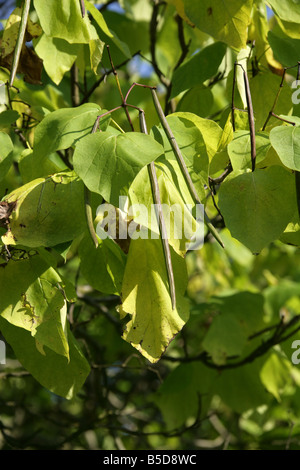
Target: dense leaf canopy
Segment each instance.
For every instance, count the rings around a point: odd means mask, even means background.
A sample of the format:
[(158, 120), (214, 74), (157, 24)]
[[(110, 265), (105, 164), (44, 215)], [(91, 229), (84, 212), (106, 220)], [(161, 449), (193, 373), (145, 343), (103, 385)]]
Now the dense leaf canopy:
[(293, 0), (66, 0), (0, 1), (0, 230), (0, 449), (243, 449), (300, 449), (300, 376), (299, 365), (300, 329), (300, 92), (300, 4)]

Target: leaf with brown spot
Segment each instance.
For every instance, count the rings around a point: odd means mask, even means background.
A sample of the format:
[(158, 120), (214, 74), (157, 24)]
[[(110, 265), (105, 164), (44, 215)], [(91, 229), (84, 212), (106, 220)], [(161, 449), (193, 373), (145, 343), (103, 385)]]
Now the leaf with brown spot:
[[(29, 17), (27, 24), (24, 43), (22, 49), (17, 71), (17, 73), (24, 74), (24, 81), (33, 84), (41, 84), (41, 75), (43, 66), (43, 62), (37, 55), (32, 48), (26, 46), (25, 42), (29, 42), (33, 38), (38, 37), (42, 32), (41, 27), (37, 24), (32, 22)], [(22, 10), (21, 8), (16, 8), (10, 16), (6, 24), (2, 39), (0, 41), (0, 66), (5, 68), (11, 71), (13, 60), (14, 52), (16, 45), (20, 26)]]
[(16, 202), (11, 202), (2, 201), (4, 202), (0, 202), (0, 227), (7, 227), (9, 220), (9, 218), (16, 205)]
[[(18, 73), (24, 74), (24, 79), (27, 83), (36, 84), (42, 84), (41, 77), (43, 66), (43, 62), (37, 55), (33, 50), (25, 45), (23, 45), (19, 62), (17, 70), (17, 74)], [(0, 66), (5, 68), (11, 71), (13, 60), (13, 52), (6, 56), (0, 55)], [(1, 42), (0, 43), (0, 51), (3, 50)]]

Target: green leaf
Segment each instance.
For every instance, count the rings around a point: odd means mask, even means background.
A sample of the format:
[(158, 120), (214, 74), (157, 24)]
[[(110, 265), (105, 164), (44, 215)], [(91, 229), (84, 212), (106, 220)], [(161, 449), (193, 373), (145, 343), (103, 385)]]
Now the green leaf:
[(115, 135), (107, 131), (90, 135), (81, 140), (76, 146), (73, 158), (74, 169), (81, 178), (90, 191), (95, 192), (102, 195), (105, 200), (118, 207), (119, 201), (119, 196), (126, 193), (131, 182), (142, 167), (148, 164), (159, 156), (163, 154), (163, 147), (149, 135), (131, 132), (124, 134)]
[(241, 367), (230, 370), (222, 371), (216, 383), (216, 392), (225, 403), (233, 410), (240, 414), (248, 410), (256, 408), (261, 405), (269, 403), (271, 397), (266, 390), (261, 381), (259, 375), (261, 369), (263, 365), (263, 359), (258, 358), (251, 364), (247, 364)]
[(215, 316), (202, 343), (203, 348), (211, 355), (213, 362), (219, 365), (224, 364), (229, 356), (240, 356), (243, 352), (248, 343), (248, 337), (253, 333), (259, 330), (263, 325), (262, 321), (263, 313), (263, 298), (260, 294), (256, 294), (248, 292), (240, 292), (231, 296), (215, 297), (211, 300), (214, 307)]
[(30, 253), (25, 254), (30, 259), (20, 259), (15, 262), (12, 258), (0, 271), (0, 282), (5, 288), (0, 303), (1, 316), (7, 320), (11, 324), (29, 331), (36, 341), (40, 348), (46, 346), (56, 353), (66, 357), (69, 361), (69, 349), (67, 336), (66, 317), (66, 303), (61, 284), (61, 278), (52, 267), (49, 268), (43, 260), (38, 256), (36, 252)]
[(251, 54), (251, 50), (249, 46), (245, 48), (240, 50), (236, 58), (236, 63), (240, 64), (242, 66), (236, 67), (235, 71), (236, 79), (236, 87), (239, 93), (239, 95), (243, 104), (243, 109), (246, 109), (248, 106), (245, 87), (245, 82), (244, 73), (248, 76), (247, 68), (248, 60)]
[[(78, 140), (87, 135), (90, 134), (96, 119), (100, 112), (100, 108), (95, 104), (88, 103), (75, 108), (67, 108), (59, 109), (46, 115), (39, 125), (35, 128), (33, 152), (27, 151), (24, 157), (21, 161), (21, 169), (26, 179), (29, 177), (33, 179), (40, 177), (44, 177), (59, 171), (65, 167), (60, 158), (53, 156), (53, 152), (58, 150), (67, 149), (75, 144)], [(105, 126), (110, 117), (103, 119), (103, 123), (101, 127)]]
[(31, 104), (36, 110), (40, 112), (42, 118), (50, 111), (55, 111), (60, 108), (69, 107), (65, 97), (62, 92), (58, 90), (58, 88), (50, 84), (43, 87), (43, 89), (30, 90), (25, 88), (18, 95), (20, 99), (25, 101)]
[(295, 217), (293, 221), (288, 224), (285, 230), (281, 236), (280, 239), (281, 242), (289, 245), (300, 246), (300, 221), (299, 216)]
[(52, 153), (45, 158), (39, 160), (37, 166), (37, 159), (36, 155), (33, 151), (29, 149), (25, 149), (20, 155), (19, 166), (19, 170), (24, 184), (33, 180), (40, 177), (46, 177), (53, 174), (69, 170), (58, 154), (59, 153)]
[(292, 385), (292, 365), (289, 359), (287, 359), (281, 352), (281, 354), (277, 351), (273, 351), (269, 356), (265, 363), (260, 372), (260, 376), (262, 383), (269, 392), (273, 394), (277, 401), (281, 402), (281, 395), (284, 390), (289, 384)]
[(131, 54), (127, 44), (119, 39), (115, 32), (110, 29), (107, 24), (102, 14), (91, 2), (87, 1), (85, 1), (86, 7), (93, 17), (97, 24), (105, 35), (112, 40), (115, 45), (125, 56), (125, 57), (130, 58)]
[(43, 33), (35, 43), (34, 41), (34, 48), (37, 54), (43, 61), (43, 65), (48, 75), (57, 86), (60, 83), (65, 73), (70, 70), (77, 57), (79, 49), (81, 46), (77, 44), (71, 44), (63, 39), (50, 37)]
[(180, 112), (184, 112), (187, 111), (197, 115), (205, 118), (209, 113), (213, 105), (214, 100), (213, 95), (209, 87), (205, 87), (202, 85), (197, 85), (185, 93), (179, 102), (176, 109)]
[[(177, 112), (167, 117), (167, 121), (170, 126), (181, 151), (195, 187), (201, 200), (205, 197), (204, 185), (208, 183), (208, 170), (209, 162), (217, 151), (222, 137), (223, 131), (215, 122), (210, 120), (201, 118), (193, 113), (185, 112)], [(153, 127), (152, 132), (156, 140), (163, 144), (165, 151), (166, 163), (164, 171), (175, 185), (181, 194), (184, 201), (187, 203), (192, 203), (190, 193), (173, 152), (169, 142), (161, 125)], [(163, 163), (165, 160), (159, 160)]]
[(3, 179), (9, 170), (12, 163), (13, 153), (13, 144), (8, 134), (4, 133), (5, 132), (0, 132), (0, 181)]
[(189, 315), (188, 301), (184, 298), (187, 282), (185, 260), (172, 251), (172, 260), (176, 290), (176, 307), (173, 311), (169, 291), (168, 280), (161, 240), (141, 239), (131, 240), (122, 288), (122, 306), (119, 311), (126, 321), (129, 314), (129, 320), (124, 328), (123, 338), (135, 348), (152, 363), (157, 362), (173, 338), (182, 328), (188, 319)]
[(224, 151), (217, 152), (210, 162), (209, 171), (209, 176), (212, 177), (219, 176), (220, 172), (223, 173), (224, 170), (229, 163), (229, 158), (228, 153), (226, 150), (222, 150)]
[(96, 34), (86, 14), (84, 18), (82, 18), (80, 6), (80, 2), (76, 0), (64, 0), (63, 4), (54, 0), (49, 0), (45, 2), (42, 0), (34, 0), (34, 6), (40, 21), (43, 30), (46, 35), (55, 38), (63, 39), (71, 44), (75, 43), (80, 44), (84, 43), (88, 44), (91, 39), (98, 39)]
[(91, 286), (101, 292), (109, 294), (120, 294), (126, 261), (126, 257), (125, 255), (115, 242), (108, 238), (104, 240), (100, 240), (97, 249), (88, 234), (81, 242), (79, 246), (79, 255), (81, 262), (80, 269), (83, 276)]
[[(173, 131), (173, 127), (176, 132), (175, 125), (178, 117), (178, 121), (183, 121), (185, 127), (192, 127), (192, 125), (196, 126), (200, 130), (206, 148), (206, 152), (210, 160), (218, 149), (221, 139), (223, 135), (223, 129), (215, 122), (209, 119), (204, 119), (192, 113), (188, 112), (180, 112), (174, 113), (168, 117), (168, 121)], [(182, 132), (182, 124), (181, 126), (180, 132)], [(173, 121), (174, 117), (175, 119), (174, 126)]]
[[(185, 182), (183, 177), (178, 170), (178, 175), (170, 172), (169, 165), (165, 163), (163, 159), (158, 159), (155, 166), (162, 207), (162, 211), (168, 236), (169, 243), (179, 255), (184, 256), (187, 250), (191, 239), (197, 230), (204, 237), (203, 229), (201, 233), (201, 220), (198, 225), (192, 213), (194, 202), (188, 194), (182, 195)], [(152, 210), (154, 202), (152, 189), (149, 176), (148, 168), (143, 168), (136, 177), (129, 189), (128, 195), (132, 205), (129, 209), (129, 216), (134, 218), (134, 223), (150, 229), (153, 235), (160, 233), (155, 213)], [(203, 221), (203, 212), (198, 215)], [(190, 204), (189, 209), (187, 204)], [(148, 209), (145, 212), (144, 208)]]
[[(254, 112), (255, 122), (255, 128), (257, 132), (262, 128), (268, 116), (268, 112), (273, 106), (275, 97), (278, 91), (281, 78), (270, 72), (265, 73), (259, 73), (253, 78), (250, 81), (251, 94)], [(292, 92), (290, 87), (284, 82), (274, 112), (279, 115), (282, 114), (288, 115), (293, 106), (292, 99)], [(273, 127), (277, 122), (276, 118), (271, 118), (268, 125)], [(263, 98), (263, 107), (262, 104), (262, 96)]]
[(268, 0), (268, 2), (273, 10), (281, 19), (289, 22), (300, 23), (300, 14), (298, 2), (297, 0), (283, 0), (285, 1), (279, 0)]
[(20, 116), (18, 112), (14, 110), (7, 110), (0, 113), (0, 129), (7, 128), (9, 128), (11, 124), (15, 122)]
[[(104, 44), (99, 38), (95, 28), (91, 23), (87, 14), (82, 18), (80, 3), (76, 0), (66, 0), (63, 5), (59, 4), (55, 0), (51, 0), (45, 3), (39, 0), (34, 0), (34, 5), (38, 15), (41, 25), (46, 36), (63, 40), (72, 45), (77, 44), (78, 51), (78, 44), (88, 44), (90, 51), (90, 65), (92, 70), (97, 73), (98, 66), (101, 60), (104, 46)], [(65, 54), (68, 50), (71, 54), (75, 49), (64, 45), (61, 43), (56, 43), (63, 49), (62, 53), (58, 54), (59, 59), (63, 60), (64, 53), (68, 67), (73, 59)], [(57, 76), (55, 73), (56, 67), (51, 71), (47, 63), (47, 68), (55, 79), (59, 81), (62, 71), (63, 65), (62, 63)], [(49, 46), (53, 50), (53, 44)], [(54, 51), (54, 56), (57, 54)]]
[(90, 61), (90, 65), (95, 75), (96, 75), (100, 74), (101, 68), (101, 64), (102, 56), (104, 48), (104, 42), (97, 38), (96, 38), (89, 40)]
[(233, 237), (237, 239), (247, 247), (254, 253), (259, 253), (266, 245), (275, 240), (281, 235), (293, 216), (296, 202), (294, 176), (286, 170), (278, 166), (273, 166), (263, 170), (258, 169), (253, 172), (249, 172), (243, 173), (239, 171), (235, 171), (230, 174), (221, 185), (219, 193), (219, 206), (227, 227)]
[(172, 87), (171, 98), (176, 96), (180, 93), (195, 86), (202, 83), (216, 74), (226, 52), (226, 44), (218, 42), (206, 47), (194, 55), (182, 65), (174, 71), (172, 82)]
[(276, 151), (280, 159), (285, 166), (290, 169), (300, 171), (300, 127), (294, 126), (277, 126), (272, 129), (270, 133), (270, 141), (273, 147)]
[(89, 365), (82, 353), (72, 333), (68, 330), (69, 352), (70, 360), (45, 347), (44, 351), (45, 355), (40, 353), (37, 348), (35, 340), (28, 331), (10, 324), (10, 323), (0, 317), (0, 328), (6, 340), (11, 346), (15, 353), (17, 358), (27, 371), (28, 370), (38, 382), (52, 392), (68, 399), (74, 398), (83, 385), (90, 371)]
[[(228, 148), (228, 155), (229, 155), (233, 170), (251, 169), (252, 165), (251, 160), (251, 148), (250, 133), (246, 131), (236, 131), (234, 135), (234, 139), (229, 143)], [(263, 161), (271, 145), (267, 133), (259, 133), (255, 135), (256, 147), (256, 163)]]
[(268, 31), (268, 40), (272, 49), (274, 54), (274, 58), (280, 62), (283, 66), (288, 67), (293, 66), (298, 63), (299, 58), (299, 54), (300, 40), (298, 39), (292, 39), (288, 37), (280, 37), (276, 35), (273, 31)]
[(200, 363), (194, 362), (180, 365), (170, 372), (154, 396), (154, 400), (161, 411), (168, 430), (169, 429), (173, 430), (187, 425), (201, 416), (205, 416), (207, 409), (212, 398), (213, 388), (218, 375), (218, 371), (206, 367)]
[(211, 35), (216, 39), (224, 42), (235, 49), (239, 50), (246, 47), (246, 43), (248, 35), (248, 25), (250, 24), (252, 5), (252, 0), (222, 0), (222, 3), (218, 0), (202, 0), (201, 3), (190, 0), (183, 0), (185, 13), (191, 22), (195, 24), (199, 29)]
[(16, 207), (12, 213), (9, 223), (10, 230), (2, 237), (3, 243), (12, 245), (21, 244), (29, 247), (52, 246), (74, 239), (85, 231), (86, 227), (84, 203), (84, 193), (82, 181), (72, 173), (62, 172), (47, 178), (40, 178), (32, 181), (17, 189), (8, 195), (6, 200), (10, 202), (17, 201)]
[(90, 133), (97, 117), (100, 113), (100, 109), (97, 104), (87, 103), (75, 108), (68, 108), (60, 109), (48, 114), (35, 129), (34, 138), (34, 145), (33, 149), (35, 157), (37, 161), (36, 163), (38, 167), (38, 161), (57, 150), (69, 148), (80, 139)]
[[(279, 312), (287, 309), (287, 305), (291, 300), (292, 298), (299, 299), (300, 293), (300, 288), (299, 283), (286, 279), (282, 279), (277, 285), (267, 287), (263, 293), (265, 300), (265, 308), (268, 321), (273, 321), (277, 322)], [(300, 313), (298, 310), (293, 312), (289, 308), (291, 315), (292, 313), (296, 314)]]
[(278, 17), (277, 16), (277, 20), (280, 27), (285, 34), (292, 38), (296, 39), (300, 39), (299, 22), (293, 22), (285, 21)]
[[(167, 119), (179, 147), (195, 187), (201, 200), (205, 197), (204, 187), (208, 178), (208, 171), (209, 159), (205, 142), (200, 130), (189, 120), (171, 115)], [(166, 157), (159, 159), (156, 163), (160, 165), (166, 177), (168, 177), (180, 194), (184, 202), (194, 204), (184, 177), (181, 171), (180, 167), (169, 142), (161, 125), (154, 127), (151, 131), (158, 142), (162, 143)]]

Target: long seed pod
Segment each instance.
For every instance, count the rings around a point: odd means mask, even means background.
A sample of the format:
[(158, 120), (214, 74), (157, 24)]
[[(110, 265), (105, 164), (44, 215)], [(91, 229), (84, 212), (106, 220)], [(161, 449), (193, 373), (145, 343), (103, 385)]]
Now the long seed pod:
[(25, 0), (22, 12), (20, 26), (17, 40), (14, 52), (13, 60), (10, 77), (9, 83), (9, 87), (12, 87), (17, 71), (20, 57), (22, 48), (24, 41), (27, 23), (29, 13), (30, 5), (31, 0)]
[(296, 189), (297, 203), (298, 213), (300, 217), (300, 173), (299, 171), (295, 171), (295, 179)]
[[(87, 225), (90, 235), (95, 246), (97, 248), (99, 244), (94, 225), (92, 210), (91, 204), (90, 201), (90, 190), (86, 187), (88, 186), (84, 185), (84, 197), (85, 213)], [(91, 133), (95, 133), (97, 129), (99, 122), (101, 116), (98, 116), (91, 132)]]
[(242, 66), (244, 81), (245, 89), (247, 105), (248, 113), (248, 117), (250, 133), (251, 153), (252, 171), (256, 170), (255, 169), (256, 157), (256, 150), (255, 129), (254, 114), (251, 95), (249, 82), (248, 79), (247, 74), (243, 68)]
[[(154, 88), (151, 88), (151, 92), (156, 110), (162, 125), (164, 129), (179, 165), (184, 176), (190, 192), (196, 204), (201, 204), (201, 202), (195, 187), (189, 173), (182, 154), (169, 125), (161, 107), (158, 97)], [(224, 248), (224, 245), (217, 231), (211, 222), (208, 216), (204, 210), (204, 221), (212, 234), (221, 246)]]
[[(156, 172), (155, 165), (152, 161), (148, 166), (148, 168), (153, 198), (155, 205), (158, 222), (163, 248), (168, 278), (169, 284), (170, 294), (172, 305), (173, 311), (176, 307), (176, 294), (173, 270), (171, 256), (170, 248), (168, 240), (166, 227), (162, 209), (158, 182)], [(142, 133), (148, 134), (147, 128), (145, 120), (145, 115), (143, 111), (140, 111), (139, 116), (140, 124), (140, 128)]]
[(84, 194), (85, 212), (88, 229), (92, 239), (96, 248), (98, 247), (98, 239), (95, 231), (91, 205), (90, 200), (90, 193), (89, 189), (85, 186), (84, 187)]

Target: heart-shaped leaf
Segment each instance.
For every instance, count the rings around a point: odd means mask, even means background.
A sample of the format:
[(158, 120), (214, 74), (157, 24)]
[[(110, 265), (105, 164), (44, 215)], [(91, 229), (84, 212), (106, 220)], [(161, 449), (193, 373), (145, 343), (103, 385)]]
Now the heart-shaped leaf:
[(103, 196), (106, 201), (118, 206), (119, 200), (119, 196), (126, 193), (130, 184), (141, 169), (155, 159), (164, 153), (163, 147), (149, 135), (132, 132), (115, 135), (108, 131), (99, 133), (91, 134), (80, 141), (76, 147), (73, 158), (74, 168), (76, 172), (82, 179), (91, 192), (95, 192)]
[(290, 221), (296, 209), (296, 201), (294, 175), (283, 168), (278, 166), (272, 166), (265, 170), (258, 169), (253, 172), (249, 172), (234, 171), (229, 176), (222, 184), (219, 193), (219, 206), (227, 227), (231, 233), (233, 237), (237, 239), (247, 247), (254, 253), (258, 253), (269, 243), (277, 239), (283, 232), (285, 228)]

